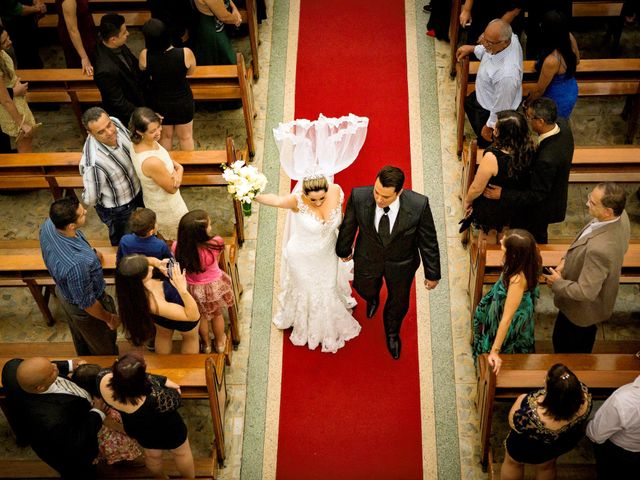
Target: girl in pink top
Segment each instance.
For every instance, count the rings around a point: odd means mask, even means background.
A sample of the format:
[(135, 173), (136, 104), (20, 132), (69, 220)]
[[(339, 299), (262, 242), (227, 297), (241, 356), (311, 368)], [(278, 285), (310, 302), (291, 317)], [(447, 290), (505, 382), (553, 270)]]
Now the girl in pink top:
[(234, 297), (230, 277), (219, 268), (218, 261), (219, 254), (224, 248), (224, 240), (219, 236), (213, 236), (211, 232), (211, 222), (208, 213), (203, 210), (193, 210), (184, 215), (180, 221), (178, 229), (178, 239), (172, 247), (176, 259), (182, 267), (186, 269), (186, 276), (189, 292), (196, 301), (201, 315), (200, 320), (199, 332), (203, 345), (203, 350), (206, 354), (211, 352), (211, 344), (209, 330), (209, 324), (211, 321), (215, 342), (215, 350), (219, 353), (225, 352), (227, 340), (225, 332), (225, 324), (222, 309), (233, 305)]

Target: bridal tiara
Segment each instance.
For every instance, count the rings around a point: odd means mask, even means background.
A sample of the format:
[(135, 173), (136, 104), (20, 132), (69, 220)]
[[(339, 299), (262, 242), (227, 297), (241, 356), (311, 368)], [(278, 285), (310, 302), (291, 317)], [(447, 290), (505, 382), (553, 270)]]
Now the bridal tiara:
[(325, 175), (322, 173), (311, 173), (313, 174), (306, 175), (303, 177), (303, 181), (320, 179), (325, 178)]

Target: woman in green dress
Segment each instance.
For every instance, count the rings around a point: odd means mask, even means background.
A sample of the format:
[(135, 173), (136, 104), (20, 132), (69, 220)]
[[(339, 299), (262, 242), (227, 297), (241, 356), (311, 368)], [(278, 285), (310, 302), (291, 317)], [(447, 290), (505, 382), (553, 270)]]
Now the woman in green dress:
[(194, 51), (198, 65), (228, 65), (236, 63), (236, 55), (225, 30), (225, 24), (230, 24), (239, 27), (243, 21), (239, 12), (232, 0), (193, 0), (196, 8), (194, 27), (195, 31), (195, 36), (193, 40)]
[(488, 361), (497, 375), (502, 362), (498, 353), (533, 353), (535, 348), (534, 327), (534, 307), (539, 294), (537, 285), (541, 267), (541, 257), (533, 236), (527, 230), (515, 229), (508, 231), (501, 241), (501, 246), (504, 253), (504, 266), (500, 277), (489, 292), (482, 298), (475, 311), (473, 322), (474, 335), (473, 350), (474, 362), (481, 353), (489, 353)]

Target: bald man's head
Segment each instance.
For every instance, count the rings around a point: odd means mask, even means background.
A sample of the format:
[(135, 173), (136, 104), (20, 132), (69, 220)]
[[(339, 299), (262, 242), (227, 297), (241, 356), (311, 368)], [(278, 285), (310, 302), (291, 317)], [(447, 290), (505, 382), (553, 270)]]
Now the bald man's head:
[(479, 42), (484, 46), (486, 51), (490, 53), (495, 54), (503, 50), (509, 46), (511, 40), (512, 32), (510, 24), (501, 19), (494, 19), (489, 23), (480, 37)]
[(17, 379), (20, 386), (23, 390), (29, 393), (41, 393), (47, 390), (56, 379), (58, 375), (58, 367), (45, 357), (36, 357), (27, 359), (20, 363), (17, 370)]

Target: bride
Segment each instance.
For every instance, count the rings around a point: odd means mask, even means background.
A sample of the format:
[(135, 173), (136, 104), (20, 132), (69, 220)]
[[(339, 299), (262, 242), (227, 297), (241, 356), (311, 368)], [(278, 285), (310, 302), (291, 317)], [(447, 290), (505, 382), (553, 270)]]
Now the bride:
[(349, 273), (351, 265), (342, 263), (335, 254), (337, 234), (342, 218), (343, 192), (340, 186), (330, 181), (335, 174), (353, 163), (365, 139), (368, 119), (351, 115), (339, 118), (327, 118), (321, 115), (317, 121), (299, 120), (281, 125), (273, 131), (280, 151), (281, 166), (293, 180), (300, 180), (290, 195), (260, 194), (254, 199), (262, 204), (286, 209), (290, 212), (283, 242), (283, 256), (281, 289), (278, 312), (272, 321), (280, 329), (293, 328), (290, 338), (293, 344), (301, 346), (307, 344), (310, 350), (322, 345), (322, 351), (334, 353), (348, 341), (359, 334), (361, 326), (350, 313), (356, 302), (351, 293)]

